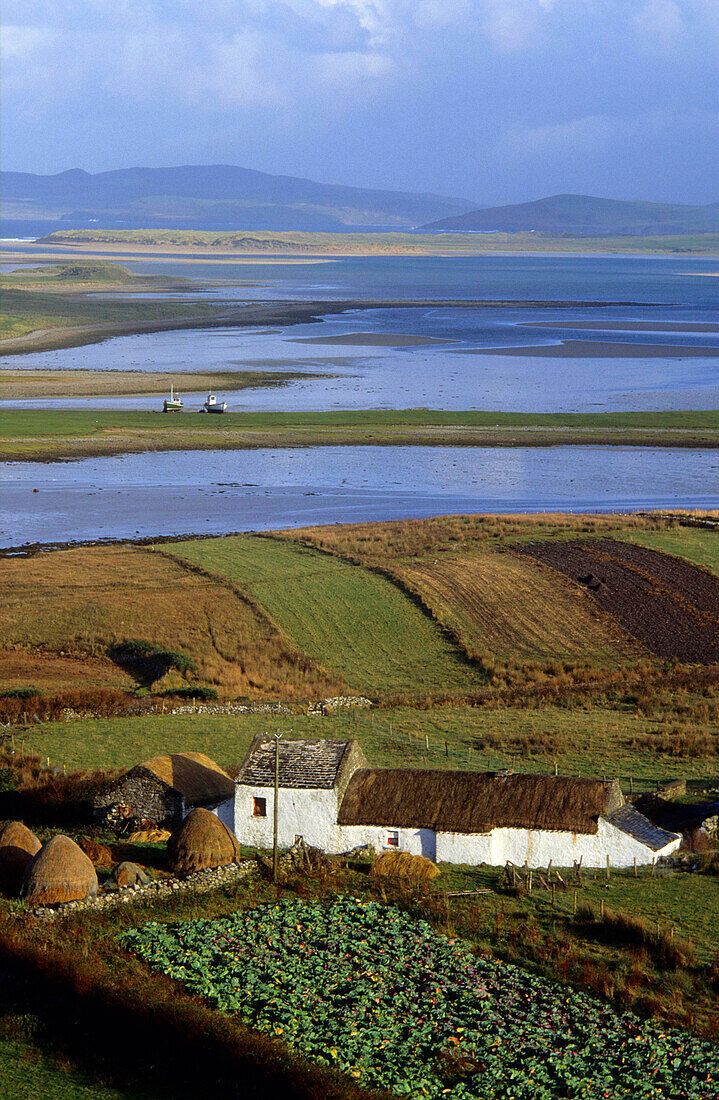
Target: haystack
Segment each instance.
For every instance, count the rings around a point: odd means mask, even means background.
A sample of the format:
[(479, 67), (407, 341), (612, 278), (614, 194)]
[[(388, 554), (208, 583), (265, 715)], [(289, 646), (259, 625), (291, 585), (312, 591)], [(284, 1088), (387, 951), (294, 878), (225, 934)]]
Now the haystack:
[(91, 861), (75, 842), (65, 835), (58, 834), (45, 844), (27, 866), (22, 885), (21, 894), (31, 906), (50, 905), (85, 899), (96, 894), (98, 889), (98, 879)]
[(6, 824), (0, 831), (0, 887), (6, 892), (14, 895), (19, 891), (27, 865), (41, 848), (40, 840), (22, 822), (13, 821)]
[(187, 875), (201, 870), (214, 868), (237, 862), (239, 855), (239, 846), (235, 837), (225, 825), (211, 812), (203, 808), (197, 808), (190, 813), (182, 824), (172, 835), (168, 843), (168, 855), (172, 869), (177, 875)]
[(429, 881), (440, 875), (440, 869), (433, 861), (420, 855), (413, 855), (407, 852), (393, 851), (385, 851), (373, 863), (370, 869), (370, 875), (402, 878), (417, 881)]
[(80, 841), (80, 848), (88, 857), (96, 868), (109, 869), (114, 865), (114, 860), (112, 850), (106, 845), (101, 844), (87, 837), (83, 837)]

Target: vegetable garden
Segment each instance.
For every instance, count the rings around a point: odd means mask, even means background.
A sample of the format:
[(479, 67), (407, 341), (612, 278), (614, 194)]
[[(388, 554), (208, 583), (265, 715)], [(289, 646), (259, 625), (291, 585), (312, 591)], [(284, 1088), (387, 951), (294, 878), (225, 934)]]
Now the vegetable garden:
[(664, 1030), (509, 964), (479, 956), (394, 907), (346, 897), (325, 905), (292, 899), (239, 912), (225, 919), (185, 921), (173, 924), (151, 923), (123, 934), (123, 944), (157, 970), (177, 980), (221, 1010), (236, 1013), (246, 1025), (270, 1034), (316, 1061), (336, 1067), (368, 1087), (388, 1089), (398, 1095), (456, 1100), (493, 1098), (505, 1100), (607, 1100), (660, 1098), (710, 1100), (719, 1093), (719, 1048), (687, 1033)]

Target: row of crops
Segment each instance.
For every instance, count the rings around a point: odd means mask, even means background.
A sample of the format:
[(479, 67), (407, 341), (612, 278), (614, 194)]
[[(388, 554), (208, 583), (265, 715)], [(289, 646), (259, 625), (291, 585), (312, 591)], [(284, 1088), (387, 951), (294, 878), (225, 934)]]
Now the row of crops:
[(314, 1060), (341, 1069), (366, 1086), (386, 1088), (401, 1096), (523, 1100), (651, 1098), (715, 1100), (719, 1092), (719, 1051), (714, 1045), (679, 1031), (660, 1030), (630, 1014), (620, 1014), (601, 1002), (502, 962), (478, 956), (396, 908), (343, 897), (328, 904), (288, 900), (236, 913), (229, 918), (164, 924), (152, 923), (124, 934), (123, 943), (155, 969), (175, 979), (222, 1010), (237, 1014), (245, 1024), (274, 1036)]

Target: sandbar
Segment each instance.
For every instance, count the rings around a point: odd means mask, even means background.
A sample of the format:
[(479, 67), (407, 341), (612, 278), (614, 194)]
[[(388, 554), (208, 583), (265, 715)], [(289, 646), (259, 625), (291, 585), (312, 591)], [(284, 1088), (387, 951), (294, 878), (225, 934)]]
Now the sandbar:
[(454, 343), (453, 340), (410, 334), (372, 333), (366, 331), (326, 336), (308, 337), (299, 337), (291, 339), (293, 343), (314, 344), (328, 344), (366, 346), (385, 346), (389, 347), (414, 346)]
[(180, 373), (101, 370), (8, 369), (0, 371), (0, 390), (3, 400), (15, 400), (53, 398), (99, 398), (111, 396), (140, 396), (149, 394), (168, 395), (171, 383), (180, 388), (183, 394), (213, 389), (234, 390), (282, 385), (297, 380), (329, 378), (329, 374), (290, 371), (264, 371), (184, 372)]
[(556, 344), (501, 347), (484, 347), (472, 349), (450, 349), (456, 354), (494, 355), (526, 357), (571, 358), (719, 358), (719, 348), (685, 345), (624, 343), (612, 341), (566, 340)]
[(634, 331), (679, 332), (713, 333), (719, 332), (719, 323), (702, 322), (668, 321), (640, 321), (606, 320), (586, 320), (562, 322), (534, 321), (521, 323), (516, 327), (525, 328), (554, 328), (561, 324), (567, 328), (601, 330), (612, 332), (617, 331)]

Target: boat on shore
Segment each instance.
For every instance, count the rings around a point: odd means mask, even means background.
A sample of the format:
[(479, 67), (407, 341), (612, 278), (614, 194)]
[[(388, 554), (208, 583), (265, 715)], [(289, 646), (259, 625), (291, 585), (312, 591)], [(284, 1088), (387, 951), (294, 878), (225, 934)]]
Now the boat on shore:
[(208, 413), (225, 413), (228, 404), (224, 401), (218, 401), (216, 395), (211, 391), (208, 395), (201, 411)]
[(165, 399), (163, 405), (163, 412), (181, 411), (183, 408), (183, 403), (179, 393), (175, 393), (174, 389), (174, 385), (171, 385), (171, 392), (170, 397)]

